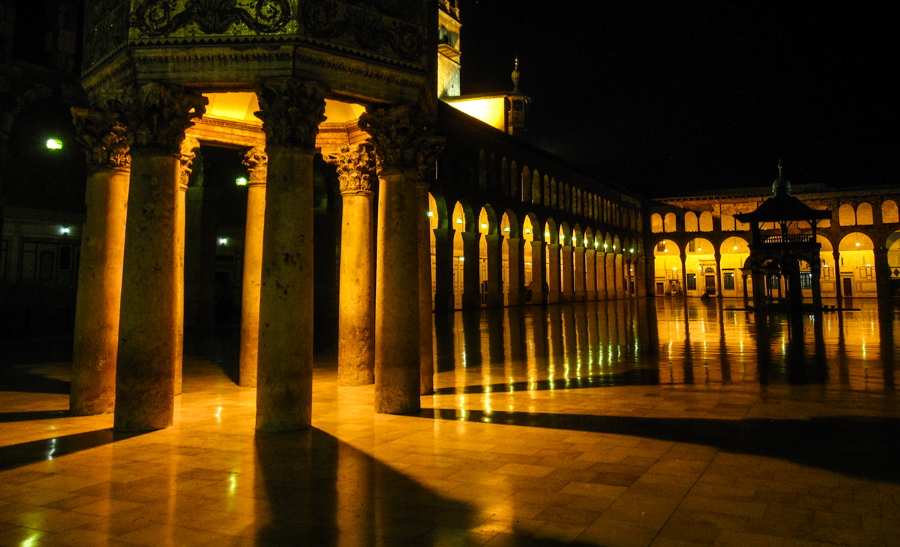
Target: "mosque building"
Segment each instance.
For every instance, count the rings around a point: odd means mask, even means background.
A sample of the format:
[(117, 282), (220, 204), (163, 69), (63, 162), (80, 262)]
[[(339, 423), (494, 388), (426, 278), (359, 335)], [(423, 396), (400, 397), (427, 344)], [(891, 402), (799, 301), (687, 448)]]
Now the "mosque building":
[[(267, 432), (309, 427), (313, 343), (336, 344), (341, 385), (376, 384), (376, 412), (406, 413), (418, 410), (419, 396), (433, 392), (433, 314), (462, 309), (669, 296), (778, 299), (787, 293), (788, 270), (753, 271), (749, 215), (772, 199), (767, 189), (752, 188), (655, 199), (618, 188), (521, 139), (529, 99), (519, 90), (520, 66), (511, 58), (511, 90), (494, 94), (461, 95), (461, 25), (456, 0), (358, 3), (332, 0), (299, 4), (292, 0), (269, 0), (248, 4), (186, 0), (86, 1), (80, 34), (73, 3), (50, 0), (1, 8), (4, 31), (0, 139), (4, 331), (12, 332), (31, 323), (75, 330), (71, 407), (76, 414), (115, 412), (116, 430), (147, 430), (172, 426), (175, 395), (180, 393), (184, 327), (230, 320), (241, 323), (240, 385), (257, 387), (257, 429)], [(900, 222), (896, 187), (837, 191), (797, 184), (792, 195), (822, 214), (781, 227), (783, 238), (802, 238), (818, 248), (796, 264), (794, 296), (890, 298), (900, 293)], [(765, 220), (756, 228), (775, 233), (775, 221)], [(84, 151), (88, 164), (72, 160)]]

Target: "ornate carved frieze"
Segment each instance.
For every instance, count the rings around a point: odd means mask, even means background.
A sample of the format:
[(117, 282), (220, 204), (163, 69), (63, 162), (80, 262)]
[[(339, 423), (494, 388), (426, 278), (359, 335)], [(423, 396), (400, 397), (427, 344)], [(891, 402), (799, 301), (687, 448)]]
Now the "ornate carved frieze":
[(182, 143), (185, 138), (184, 130), (194, 124), (190, 120), (201, 117), (204, 113), (208, 99), (199, 94), (187, 91), (179, 86), (152, 83), (127, 91), (121, 100), (123, 114), (127, 122), (127, 135), (132, 147), (144, 147), (161, 149), (176, 156), (180, 156)]
[(317, 82), (292, 79), (282, 83), (270, 82), (263, 82), (257, 85), (257, 93), (260, 109), (255, 115), (262, 120), (267, 144), (278, 146), (299, 146), (311, 149), (315, 148), (315, 138), (318, 131), (318, 125), (326, 119), (324, 114), (325, 106), (324, 98), (326, 90), (325, 86)]
[[(369, 109), (359, 118), (359, 127), (370, 135), (379, 161), (379, 169), (414, 169), (418, 171), (422, 168), (422, 162), (430, 161), (433, 166), (433, 159), (440, 150), (441, 139), (435, 136), (432, 130), (428, 127), (421, 109), (416, 106), (407, 104), (386, 108)], [(430, 166), (425, 164), (426, 169)]]
[(199, 148), (200, 144), (198, 140), (187, 135), (182, 142), (180, 152), (181, 171), (180, 184), (181, 190), (186, 190), (188, 186), (191, 172), (192, 163), (196, 156), (196, 152)]
[(446, 139), (441, 136), (435, 135), (433, 131), (426, 130), (426, 134), (421, 140), (417, 152), (417, 158), (419, 173), (419, 184), (428, 185), (428, 173), (434, 168), (439, 155), (443, 152), (445, 145)]
[(353, 149), (346, 145), (331, 153), (325, 155), (325, 160), (336, 166), (339, 179), (339, 187), (342, 195), (370, 195), (374, 194), (376, 177), (374, 177), (376, 158), (370, 146), (363, 144)]
[(260, 184), (265, 184), (267, 179), (267, 166), (268, 158), (264, 147), (257, 146), (250, 149), (246, 154), (243, 161), (243, 165), (248, 166), (249, 176), (249, 185)]
[(140, 0), (134, 2), (131, 25), (142, 36), (168, 36), (183, 30), (196, 34), (257, 33), (280, 33), (285, 31), (292, 20), (295, 7), (287, 0), (258, 0), (240, 3), (236, 0)]
[(110, 100), (103, 107), (92, 109), (72, 108), (73, 122), (78, 136), (78, 140), (85, 152), (88, 168), (92, 170), (121, 168), (126, 169), (130, 167), (130, 155), (125, 123), (119, 112), (118, 102)]

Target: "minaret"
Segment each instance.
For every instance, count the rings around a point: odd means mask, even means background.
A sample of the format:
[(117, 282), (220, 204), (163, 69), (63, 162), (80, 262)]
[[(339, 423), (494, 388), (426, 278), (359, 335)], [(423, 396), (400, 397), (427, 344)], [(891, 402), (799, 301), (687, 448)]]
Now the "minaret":
[(522, 94), (518, 87), (520, 77), (518, 56), (516, 57), (514, 69), (511, 74), (511, 78), (514, 85), (513, 89), (507, 96), (509, 103), (509, 108), (507, 126), (507, 132), (511, 135), (521, 135), (525, 129), (525, 108), (531, 99)]
[(437, 87), (438, 97), (442, 99), (459, 96), (461, 92), (460, 79), (460, 34), (461, 24), (459, 18), (458, 0), (438, 0), (439, 5), (438, 14), (438, 46)]

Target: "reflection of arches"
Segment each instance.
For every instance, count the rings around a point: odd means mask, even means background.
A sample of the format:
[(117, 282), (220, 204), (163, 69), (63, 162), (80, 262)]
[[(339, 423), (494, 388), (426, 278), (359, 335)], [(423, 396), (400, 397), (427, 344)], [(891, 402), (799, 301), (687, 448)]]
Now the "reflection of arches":
[(670, 212), (665, 215), (664, 224), (664, 231), (667, 233), (671, 233), (677, 231), (676, 222), (676, 217), (674, 213)]
[(686, 232), (695, 232), (699, 231), (699, 224), (697, 216), (693, 211), (687, 211), (684, 216), (684, 227)]
[(898, 211), (898, 206), (896, 202), (892, 200), (886, 200), (881, 204), (882, 216), (882, 223), (893, 223), (900, 222), (900, 211)]
[(702, 232), (712, 232), (714, 228), (713, 227), (713, 218), (712, 213), (708, 211), (705, 211), (701, 213), (699, 220), (699, 230)]
[(873, 214), (872, 207), (868, 202), (863, 202), (858, 205), (856, 213), (856, 223), (859, 225), (873, 225)]
[(839, 209), (839, 226), (851, 226), (856, 225), (856, 219), (855, 212), (852, 205), (848, 204), (842, 204)]

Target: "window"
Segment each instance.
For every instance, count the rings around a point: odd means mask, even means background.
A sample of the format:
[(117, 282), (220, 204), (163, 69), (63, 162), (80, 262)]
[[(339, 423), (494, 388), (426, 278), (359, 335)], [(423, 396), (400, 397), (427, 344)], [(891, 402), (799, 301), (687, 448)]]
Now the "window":
[(723, 284), (724, 290), (735, 290), (735, 282), (734, 284), (735, 278), (733, 272), (725, 272), (723, 278)]
[(696, 252), (696, 240), (691, 240), (688, 244), (688, 252)]
[(812, 277), (810, 271), (800, 271), (800, 283), (801, 289), (812, 289)]
[(697, 275), (693, 273), (689, 273), (687, 276), (687, 290), (697, 290)]

